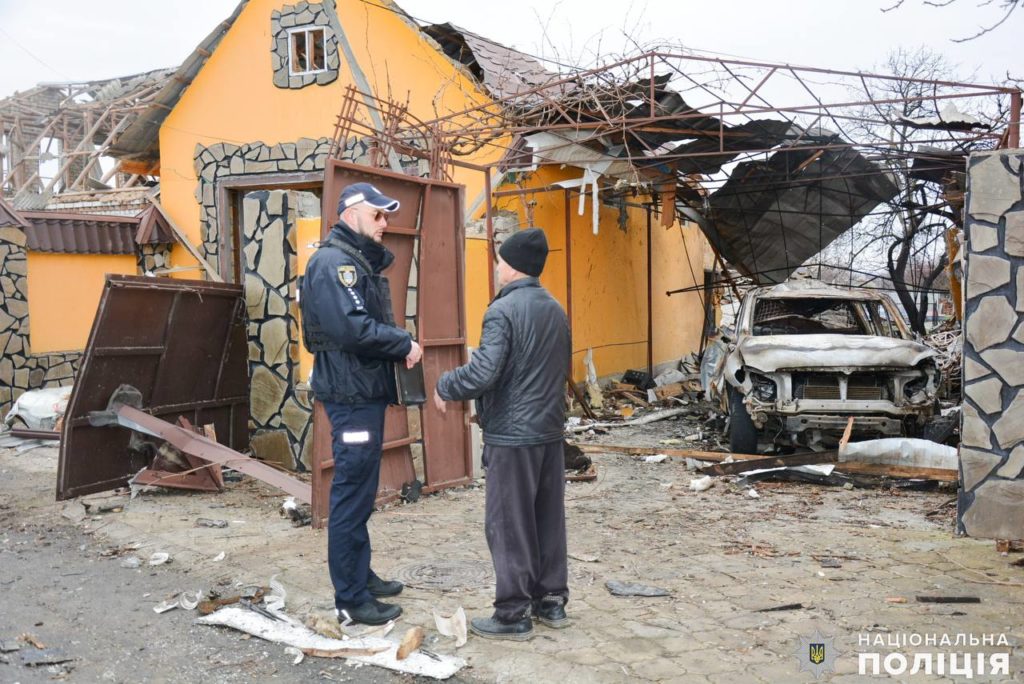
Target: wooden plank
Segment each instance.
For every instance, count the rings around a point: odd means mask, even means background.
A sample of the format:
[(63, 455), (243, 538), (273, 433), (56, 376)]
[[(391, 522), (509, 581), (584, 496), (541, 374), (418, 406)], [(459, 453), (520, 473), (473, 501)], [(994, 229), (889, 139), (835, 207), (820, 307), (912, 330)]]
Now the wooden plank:
[(199, 264), (207, 274), (209, 278), (215, 282), (224, 282), (224, 280), (212, 265), (203, 257), (195, 246), (190, 241), (187, 235), (182, 231), (156, 198), (150, 196), (149, 200), (166, 220), (172, 232), (177, 240)]
[(836, 463), (838, 456), (838, 451), (800, 453), (790, 455), (749, 460), (740, 460), (729, 463), (719, 463), (699, 469), (702, 473), (720, 475), (738, 474), (745, 471), (774, 468)]
[(677, 396), (685, 391), (685, 386), (681, 383), (674, 383), (664, 386), (658, 387), (653, 390), (659, 400), (664, 400), (671, 397)]
[[(575, 444), (585, 453), (604, 453), (613, 454), (618, 453), (630, 455), (647, 455), (664, 454), (673, 459), (684, 460), (688, 458), (705, 461), (720, 462), (731, 456), (734, 461), (766, 460), (764, 455), (663, 448), (653, 447), (635, 447), (623, 445), (593, 445)], [(844, 473), (912, 479), (926, 479), (953, 482), (958, 480), (957, 470), (851, 462), (835, 462), (835, 470)], [(746, 469), (754, 469), (748, 465)]]

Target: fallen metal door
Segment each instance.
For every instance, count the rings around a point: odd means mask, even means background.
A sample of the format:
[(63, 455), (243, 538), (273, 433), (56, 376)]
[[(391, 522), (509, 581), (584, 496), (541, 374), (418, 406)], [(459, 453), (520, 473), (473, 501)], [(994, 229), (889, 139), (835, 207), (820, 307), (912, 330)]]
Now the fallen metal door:
[[(466, 362), (466, 346), (464, 300), (464, 234), (462, 220), (463, 186), (435, 180), (412, 177), (330, 159), (326, 171), (323, 197), (324, 237), (330, 229), (342, 188), (354, 182), (371, 182), (383, 193), (401, 201), (401, 209), (391, 216), (383, 243), (397, 256), (386, 274), (390, 282), (394, 315), (399, 324), (409, 318), (415, 327), (418, 340), (424, 350), (423, 362), (428, 397), (441, 373)], [(461, 403), (451, 403), (443, 416), (429, 402), (419, 411), (423, 445), (424, 489), (425, 493), (470, 482), (472, 475), (472, 457), (466, 407)], [(416, 477), (410, 448), (419, 438), (410, 434), (408, 408), (392, 406), (387, 411), (378, 501), (396, 499), (403, 485)], [(327, 516), (330, 486), (333, 473), (330, 427), (322, 407), (314, 409), (313, 476), (313, 524), (322, 525)]]
[(141, 391), (144, 411), (171, 423), (183, 415), (194, 425), (214, 424), (218, 441), (239, 452), (248, 447), (248, 410), (249, 398), (245, 306), (241, 286), (211, 282), (108, 275), (64, 420), (56, 491), (59, 500), (124, 486), (132, 475), (148, 464), (143, 456), (129, 451), (130, 431), (115, 427), (92, 427), (88, 420), (88, 412), (105, 410), (112, 393), (124, 383)]

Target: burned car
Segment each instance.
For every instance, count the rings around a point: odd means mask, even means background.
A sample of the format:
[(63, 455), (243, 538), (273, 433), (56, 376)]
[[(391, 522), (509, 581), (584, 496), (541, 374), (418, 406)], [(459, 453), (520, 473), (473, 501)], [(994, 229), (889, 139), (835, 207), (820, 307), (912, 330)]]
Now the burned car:
[(881, 292), (864, 289), (838, 289), (817, 281), (802, 280), (751, 290), (742, 300), (734, 331), (725, 328), (704, 355), (702, 373), (708, 398), (719, 402), (728, 415), (729, 446), (735, 452), (754, 453), (759, 441), (827, 447), (837, 445), (850, 417), (854, 417), (854, 434), (861, 438), (918, 435), (937, 408), (936, 395), (940, 380), (935, 351), (914, 339), (893, 302)]

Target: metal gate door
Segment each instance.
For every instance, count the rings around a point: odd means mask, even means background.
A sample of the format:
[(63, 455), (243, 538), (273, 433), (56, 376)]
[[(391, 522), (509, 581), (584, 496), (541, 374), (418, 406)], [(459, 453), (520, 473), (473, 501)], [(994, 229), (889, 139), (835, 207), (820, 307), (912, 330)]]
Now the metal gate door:
[[(371, 182), (382, 192), (401, 201), (401, 209), (391, 216), (383, 242), (397, 257), (385, 275), (389, 276), (395, 320), (410, 322), (424, 351), (423, 362), (428, 397), (442, 373), (465, 362), (465, 354), (463, 186), (436, 180), (417, 178), (329, 159), (324, 183), (322, 236), (326, 236), (337, 217), (336, 205), (342, 189), (353, 182)], [(378, 501), (396, 499), (403, 485), (415, 478), (411, 446), (420, 439), (410, 433), (408, 411), (419, 411), (423, 452), (424, 492), (428, 492), (468, 483), (472, 477), (472, 457), (466, 404), (450, 402), (446, 414), (439, 413), (430, 401), (420, 409), (390, 406), (387, 412)], [(313, 522), (321, 526), (327, 517), (330, 486), (333, 473), (330, 426), (323, 408), (317, 404), (314, 411), (313, 476)]]

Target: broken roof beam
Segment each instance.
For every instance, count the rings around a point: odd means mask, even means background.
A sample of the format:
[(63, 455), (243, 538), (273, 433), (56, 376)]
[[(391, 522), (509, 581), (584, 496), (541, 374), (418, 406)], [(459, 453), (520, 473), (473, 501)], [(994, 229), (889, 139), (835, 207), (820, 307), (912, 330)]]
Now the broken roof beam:
[(179, 426), (167, 422), (127, 405), (123, 405), (115, 411), (119, 425), (163, 440), (185, 453), (199, 458), (243, 473), (279, 489), (305, 503), (312, 503), (312, 486), (278, 470), (262, 462), (231, 449), (215, 441)]

